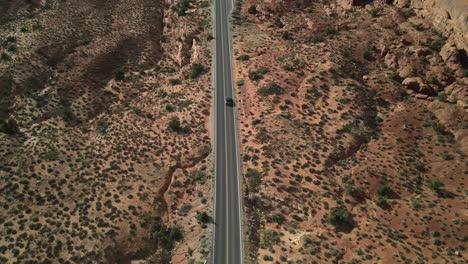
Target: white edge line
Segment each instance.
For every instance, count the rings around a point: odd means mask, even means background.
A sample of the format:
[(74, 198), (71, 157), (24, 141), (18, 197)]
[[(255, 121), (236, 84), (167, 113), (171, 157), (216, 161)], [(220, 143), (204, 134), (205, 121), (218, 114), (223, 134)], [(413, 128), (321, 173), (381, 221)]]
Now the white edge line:
[(217, 39), (216, 28), (217, 30), (216, 21), (216, 1), (218, 0), (213, 0), (212, 11), (212, 33), (214, 37), (214, 44), (211, 49), (212, 51), (212, 72), (211, 70), (212, 78), (212, 88), (213, 104), (212, 108), (214, 115), (214, 122), (212, 123), (213, 135), (213, 141), (214, 153), (213, 157), (214, 169), (212, 184), (213, 192), (213, 214), (212, 235), (212, 250), (211, 263), (214, 264), (215, 249), (216, 233), (216, 176), (216, 168), (217, 164), (216, 160), (217, 154), (217, 110), (216, 104), (217, 98), (216, 85), (217, 81), (216, 70), (216, 47)]
[[(237, 124), (237, 112), (235, 107), (233, 107), (234, 120), (234, 124), (236, 129), (234, 129), (235, 133), (235, 137), (237, 169), (237, 182), (239, 203), (238, 204), (239, 217), (240, 245), (241, 258), (240, 259), (242, 264), (244, 259), (243, 248), (243, 236), (242, 225), (243, 221), (242, 212), (241, 207), (242, 209), (243, 200), (242, 198), (243, 196), (240, 190), (241, 178), (242, 173), (241, 172), (240, 160), (238, 139)], [(234, 99), (236, 96), (236, 91), (234, 88), (233, 77), (233, 73), (232, 60), (233, 58), (231, 53), (233, 49), (233, 44), (231, 30), (231, 24), (228, 18), (228, 31), (229, 49), (229, 53), (231, 73), (231, 87), (233, 94)], [(231, 8), (229, 13), (231, 17), (234, 6), (234, 2), (239, 0), (230, 0), (231, 4)]]

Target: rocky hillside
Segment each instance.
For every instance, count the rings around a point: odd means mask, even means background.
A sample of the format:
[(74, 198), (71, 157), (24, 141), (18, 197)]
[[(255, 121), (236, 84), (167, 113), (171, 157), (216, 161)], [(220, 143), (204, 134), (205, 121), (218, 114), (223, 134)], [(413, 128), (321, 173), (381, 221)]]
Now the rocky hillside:
[(468, 147), (468, 75), (465, 49), (460, 41), (459, 26), (446, 31), (450, 26), (423, 13), (432, 10), (430, 5), (416, 6), (417, 1), (352, 1), (340, 0), (264, 1), (248, 0), (239, 2), (234, 13), (235, 71), (244, 176), (248, 260), (252, 263), (286, 262), (297, 263), (464, 263), (468, 256), (466, 252), (466, 175)]
[(0, 2), (0, 157), (0, 263), (127, 263), (133, 260), (150, 259), (151, 263), (167, 263), (171, 258), (188, 261), (205, 259), (209, 248), (209, 231), (203, 223), (197, 221), (197, 214), (210, 211), (211, 149), (207, 126), (211, 109), (209, 75), (210, 10), (208, 1), (186, 1), (170, 3), (151, 0), (95, 0), (73, 1), (51, 0), (8, 0)]

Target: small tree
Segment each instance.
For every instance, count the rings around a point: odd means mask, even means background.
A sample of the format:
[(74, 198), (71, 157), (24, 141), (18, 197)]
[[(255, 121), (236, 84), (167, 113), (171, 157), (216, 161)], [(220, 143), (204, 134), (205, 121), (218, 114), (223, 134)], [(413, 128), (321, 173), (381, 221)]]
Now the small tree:
[(205, 68), (202, 64), (194, 63), (191, 68), (190, 73), (189, 71), (188, 78), (191, 79), (195, 79), (201, 75), (205, 70)]
[(335, 226), (345, 226), (349, 225), (351, 221), (351, 217), (349, 213), (346, 208), (340, 205), (339, 205), (332, 208), (329, 215), (327, 219), (329, 223)]
[(249, 5), (248, 12), (248, 13), (253, 15), (257, 13), (257, 10), (255, 5), (251, 5), (250, 7)]
[(348, 183), (345, 189), (347, 194), (355, 198), (360, 196), (361, 192), (360, 189), (353, 184), (352, 183)]
[(277, 95), (279, 95), (283, 93), (285, 89), (275, 82), (269, 82), (269, 83), (261, 87), (257, 90), (257, 93), (262, 96)]
[(381, 185), (377, 188), (376, 193), (380, 196), (384, 196), (388, 197), (392, 192), (391, 188), (388, 185), (384, 184), (386, 185)]
[(383, 208), (387, 208), (389, 205), (387, 199), (387, 197), (385, 196), (378, 196), (376, 200), (375, 199), (375, 203), (380, 207)]
[(105, 134), (107, 132), (109, 125), (107, 121), (103, 120), (99, 120), (97, 123), (97, 131), (101, 134)]
[(181, 123), (178, 117), (172, 117), (168, 124), (168, 128), (173, 131), (177, 132), (181, 130)]
[(209, 223), (210, 221), (211, 223), (211, 218), (206, 212), (202, 212), (197, 214), (197, 219), (200, 223), (205, 224)]
[(441, 188), (444, 187), (444, 183), (442, 182), (438, 179), (433, 179), (435, 180), (429, 180), (427, 186), (428, 184), (428, 187), (432, 190), (436, 192), (440, 192)]
[(16, 122), (14, 119), (10, 119), (4, 120), (0, 119), (0, 132), (11, 135), (13, 135), (19, 132), (19, 130)]

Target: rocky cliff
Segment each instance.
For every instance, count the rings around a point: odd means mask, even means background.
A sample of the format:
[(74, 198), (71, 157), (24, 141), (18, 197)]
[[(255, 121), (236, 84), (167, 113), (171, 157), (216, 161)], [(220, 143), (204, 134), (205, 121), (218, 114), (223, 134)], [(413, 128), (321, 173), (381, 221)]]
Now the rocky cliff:
[(466, 50), (468, 49), (468, 0), (395, 0), (395, 5), (402, 7), (413, 7), (418, 14), (424, 17), (426, 17), (433, 21), (435, 27), (440, 31), (447, 35), (453, 35), (457, 44), (458, 48)]

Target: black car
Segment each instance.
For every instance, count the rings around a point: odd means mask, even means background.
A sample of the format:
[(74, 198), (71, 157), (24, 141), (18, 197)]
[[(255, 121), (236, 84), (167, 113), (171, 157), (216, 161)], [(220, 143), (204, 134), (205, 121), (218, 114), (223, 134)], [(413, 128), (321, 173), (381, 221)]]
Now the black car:
[(232, 98), (228, 97), (226, 97), (225, 100), (227, 106), (234, 106), (234, 100)]

